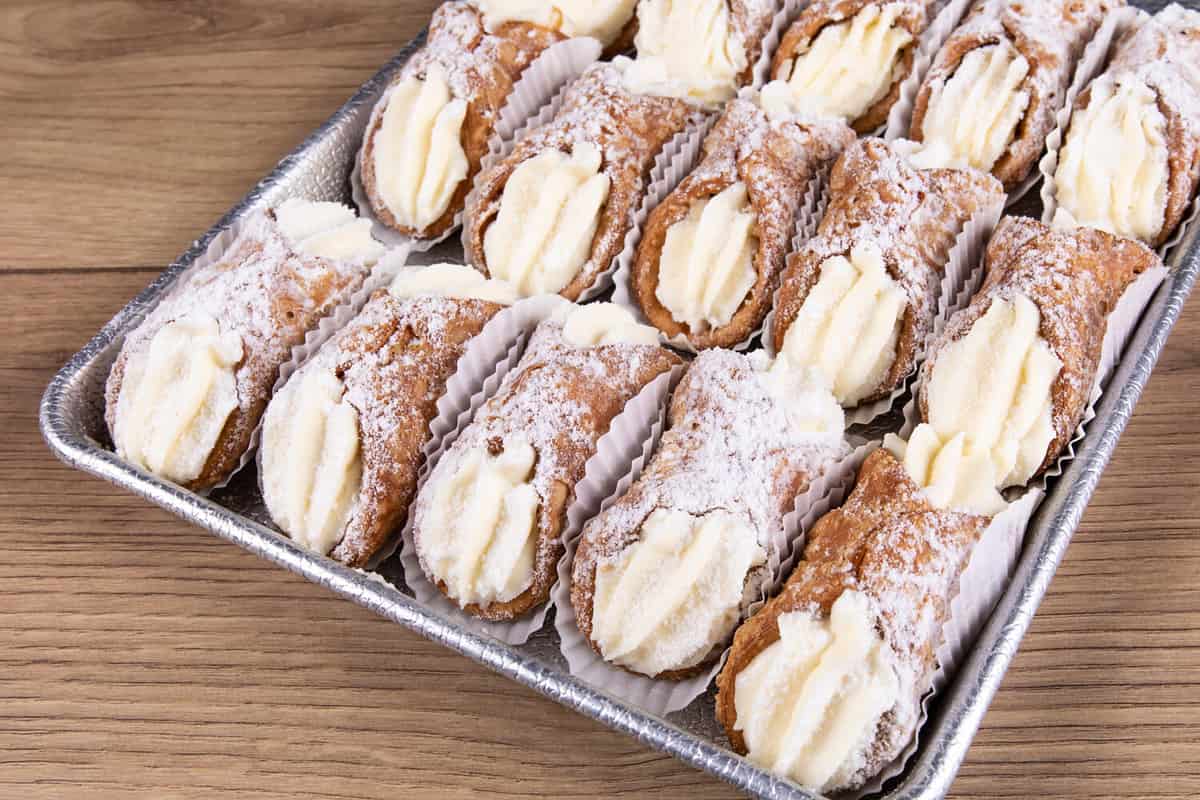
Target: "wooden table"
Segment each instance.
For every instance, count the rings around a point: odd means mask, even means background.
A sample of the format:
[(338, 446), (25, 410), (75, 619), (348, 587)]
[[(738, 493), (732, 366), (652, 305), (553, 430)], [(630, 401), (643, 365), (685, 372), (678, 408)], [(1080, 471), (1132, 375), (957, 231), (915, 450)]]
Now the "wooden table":
[[(0, 536), (9, 555), (0, 560), (0, 797), (279, 796), (382, 798), (492, 794), (501, 797), (729, 797), (728, 788), (94, 479), (66, 470), (49, 455), (36, 430), (37, 401), (56, 368), (425, 23), (434, 0), (171, 2), (4, 0), (0, 4), (0, 426)], [(954, 787), (961, 797), (1194, 797), (1200, 795), (1200, 467), (1200, 314), (1185, 314)]]

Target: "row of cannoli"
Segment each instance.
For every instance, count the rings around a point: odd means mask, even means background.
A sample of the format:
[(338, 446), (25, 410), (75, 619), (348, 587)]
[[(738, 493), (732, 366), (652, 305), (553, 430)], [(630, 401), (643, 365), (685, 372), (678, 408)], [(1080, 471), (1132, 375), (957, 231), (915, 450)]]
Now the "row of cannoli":
[(892, 434), (863, 464), (854, 489), (842, 507), (821, 518), (809, 533), (802, 557), (780, 593), (739, 629), (718, 680), (717, 714), (736, 750), (777, 773), (824, 792), (859, 788), (905, 752), (922, 717), (921, 702), (938, 667), (937, 653), (959, 580), (981, 535), (1007, 504), (1001, 490), (1026, 485), (1058, 460), (1083, 417), (1094, 387), (1109, 316), (1135, 278), (1161, 261), (1144, 244), (1087, 228), (1060, 232), (1028, 218), (1004, 218), (987, 247), (985, 284), (938, 337), (924, 366), (919, 394), (920, 423), (905, 442)]

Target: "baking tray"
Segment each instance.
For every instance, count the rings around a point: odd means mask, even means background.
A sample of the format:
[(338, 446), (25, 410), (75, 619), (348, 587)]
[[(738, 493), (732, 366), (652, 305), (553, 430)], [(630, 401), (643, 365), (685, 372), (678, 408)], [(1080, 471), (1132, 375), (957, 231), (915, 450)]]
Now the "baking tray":
[[(728, 782), (753, 796), (775, 800), (812, 800), (819, 795), (769, 773), (729, 750), (713, 712), (713, 689), (681, 711), (660, 718), (609, 695), (568, 674), (553, 625), (548, 623), (523, 646), (511, 646), (465, 629), (415, 602), (395, 556), (370, 575), (305, 550), (270, 528), (251, 465), (227, 487), (204, 498), (132, 467), (111, 452), (103, 418), (103, 385), (123, 339), (218, 234), (254, 210), (290, 197), (350, 201), (348, 176), (371, 109), (390, 79), (425, 39), (422, 32), (236, 206), (116, 316), (62, 368), (46, 390), (40, 408), (40, 427), (49, 446), (68, 465), (112, 482), (228, 540), (540, 692), (550, 698)], [(886, 798), (922, 800), (944, 796), (1048, 586), (1200, 270), (1195, 226), (1166, 259), (1173, 272), (1155, 294), (1108, 385), (1087, 435), (1032, 520), (1014, 577), (950, 685), (932, 703), (930, 717), (920, 733), (920, 745), (904, 773), (885, 787)], [(457, 238), (413, 259), (415, 263), (463, 259)], [(1154, 11), (1165, 2), (1137, 3)]]

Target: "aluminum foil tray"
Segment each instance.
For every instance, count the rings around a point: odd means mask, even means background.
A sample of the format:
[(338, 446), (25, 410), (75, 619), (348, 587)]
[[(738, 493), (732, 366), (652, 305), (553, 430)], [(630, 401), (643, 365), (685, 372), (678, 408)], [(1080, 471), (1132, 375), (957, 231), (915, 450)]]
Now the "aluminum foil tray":
[[(222, 219), (105, 326), (52, 380), (40, 405), (40, 426), (48, 445), (66, 464), (114, 483), (213, 533), (456, 651), (575, 710), (726, 781), (750, 795), (775, 800), (813, 800), (817, 795), (758, 767), (731, 751), (713, 713), (713, 689), (682, 711), (660, 718), (597, 690), (568, 673), (551, 623), (524, 645), (514, 647), (469, 631), (415, 602), (395, 556), (373, 574), (353, 570), (304, 549), (270, 528), (251, 466), (228, 487), (205, 498), (147, 474), (120, 460), (111, 450), (103, 419), (103, 387), (123, 338), (221, 231), (260, 207), (294, 197), (350, 202), (349, 175), (370, 111), (390, 79), (424, 40), (424, 33), (407, 46)], [(935, 699), (917, 751), (903, 774), (885, 787), (885, 798), (925, 799), (944, 796), (1048, 586), (1200, 270), (1195, 228), (1168, 256), (1172, 273), (1156, 293), (1111, 380), (1076, 457), (1054, 483), (1030, 526), (1014, 578), (949, 687)], [(456, 237), (415, 259), (415, 263), (463, 259)], [(1165, 2), (1138, 3), (1152, 11)]]

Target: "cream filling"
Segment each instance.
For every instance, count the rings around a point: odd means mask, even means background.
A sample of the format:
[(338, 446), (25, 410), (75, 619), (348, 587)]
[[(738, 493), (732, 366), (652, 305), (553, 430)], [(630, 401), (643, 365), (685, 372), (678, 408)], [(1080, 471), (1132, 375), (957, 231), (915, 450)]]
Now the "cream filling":
[(822, 374), (843, 406), (852, 407), (876, 389), (894, 362), (903, 313), (907, 305), (905, 294), (889, 275), (877, 243), (866, 241), (854, 245), (849, 258), (837, 256), (826, 259), (821, 266), (819, 277), (785, 335), (781, 353), (794, 364), (811, 367)]
[(275, 210), (276, 223), (289, 243), (297, 252), (310, 256), (342, 261), (361, 262), (373, 265), (387, 249), (371, 235), (371, 220), (358, 218), (353, 210), (343, 204), (332, 202), (315, 202), (293, 199), (284, 203)]
[(362, 460), (357, 410), (344, 398), (345, 389), (341, 380), (329, 369), (303, 370), (286, 384), (268, 406), (263, 427), (262, 484), (264, 500), (273, 520), (284, 532), (309, 549), (326, 555), (341, 540), (362, 486)]
[(622, 343), (629, 344), (656, 345), (660, 344), (660, 335), (657, 329), (637, 322), (629, 310), (614, 303), (605, 302), (565, 306), (554, 318), (563, 325), (563, 340), (578, 347), (589, 347)]
[(144, 355), (127, 359), (116, 409), (113, 434), (117, 454), (154, 474), (177, 483), (186, 483), (199, 477), (231, 413), (239, 406), (235, 370), (243, 355), (242, 339), (234, 332), (221, 333), (217, 319), (203, 312), (197, 312), (166, 324), (154, 334)]
[(1058, 207), (1053, 222), (1059, 228), (1087, 226), (1149, 242), (1158, 238), (1164, 224), (1169, 177), (1167, 123), (1157, 105), (1156, 93), (1135, 77), (1125, 75), (1115, 83), (1102, 79), (1092, 83), (1089, 106), (1075, 110), (1055, 174)]
[(1063, 365), (1039, 333), (1040, 315), (1037, 305), (1019, 293), (1011, 300), (993, 299), (986, 313), (974, 323), (967, 335), (946, 346), (937, 357), (926, 394), (928, 401), (928, 421), (941, 442), (948, 442), (962, 433), (964, 457), (984, 456), (991, 462), (993, 486), (1000, 488), (1025, 484), (1041, 466), (1054, 435), (1051, 389)]
[(967, 438), (962, 432), (944, 442), (930, 425), (922, 423), (912, 432), (908, 443), (893, 434), (887, 434), (884, 443), (885, 447), (901, 460), (913, 482), (922, 488), (932, 507), (992, 516), (1003, 510), (1007, 504), (994, 486), (991, 460), (983, 453), (967, 453)]
[(510, 283), (524, 296), (559, 292), (571, 282), (589, 259), (593, 241), (610, 188), (610, 178), (601, 172), (602, 158), (600, 151), (591, 143), (577, 143), (571, 156), (556, 150), (547, 150), (520, 164), (509, 176), (501, 197), (499, 213), (484, 235), (484, 253), (490, 275)]
[(776, 76), (783, 84), (774, 81), (763, 90), (763, 108), (769, 111), (796, 111), (855, 120), (887, 95), (894, 81), (902, 50), (912, 42), (912, 37), (906, 29), (896, 24), (901, 12), (900, 5), (868, 5), (850, 20), (824, 27), (806, 49), (784, 65)]
[(822, 791), (843, 786), (863, 767), (881, 717), (900, 700), (900, 683), (892, 656), (876, 629), (867, 596), (857, 591), (845, 591), (833, 605), (829, 619), (817, 619), (805, 612), (783, 613), (777, 620), (780, 639), (760, 652), (735, 678), (736, 728), (743, 733), (752, 761), (806, 786)]
[(420, 267), (407, 267), (400, 270), (389, 286), (389, 293), (398, 298), (404, 299), (422, 296), (433, 296), (457, 299), (477, 299), (504, 305), (512, 305), (519, 297), (515, 289), (506, 282), (486, 277), (477, 270), (465, 265), (442, 263)]
[(923, 145), (910, 161), (919, 168), (959, 168), (972, 167), (989, 172), (1008, 148), (1030, 102), (1029, 92), (1020, 89), (1029, 72), (1029, 64), (1011, 44), (1006, 43), (974, 49), (964, 57), (951, 77), (931, 94), (922, 130)]
[(518, 436), (504, 440), (502, 452), (494, 455), (483, 447), (468, 451), (449, 474), (442, 474), (434, 486), (428, 514), (419, 539), (422, 560), (434, 578), (444, 583), (448, 595), (461, 605), (510, 602), (532, 585), (536, 543), (535, 528), (540, 499), (531, 483), (537, 454), (531, 444)]
[(641, 538), (611, 560), (599, 564), (596, 571), (591, 635), (607, 660), (648, 676), (695, 666), (730, 637), (740, 619), (747, 578), (752, 569), (765, 563), (767, 554), (744, 519), (719, 509), (698, 518), (681, 511), (658, 508), (643, 522)]
[(637, 57), (625, 70), (625, 86), (635, 93), (673, 96), (714, 107), (731, 98), (737, 90), (739, 77), (749, 63), (742, 35), (734, 28), (728, 1), (724, 0), (641, 0), (638, 7), (639, 30), (636, 37)]
[(375, 140), (374, 161), (377, 191), (387, 208), (402, 226), (420, 230), (436, 222), (446, 211), (459, 185), (467, 177), (469, 162), (461, 142), (461, 132), (467, 110), (467, 101), (454, 97), (440, 66), (430, 66), (424, 81), (412, 75), (405, 78), (391, 90)]
[(616, 40), (633, 16), (637, 0), (556, 0), (549, 2), (542, 0), (475, 0), (475, 5), (481, 10), (489, 29), (511, 21), (526, 22), (557, 31), (568, 37), (594, 37), (607, 46)]
[(656, 296), (676, 321), (688, 325), (694, 332), (727, 325), (750, 292), (757, 278), (753, 260), (758, 244), (755, 225), (756, 217), (750, 204), (746, 186), (740, 180), (713, 197), (700, 200), (692, 205), (686, 216), (667, 230), (661, 254)]

